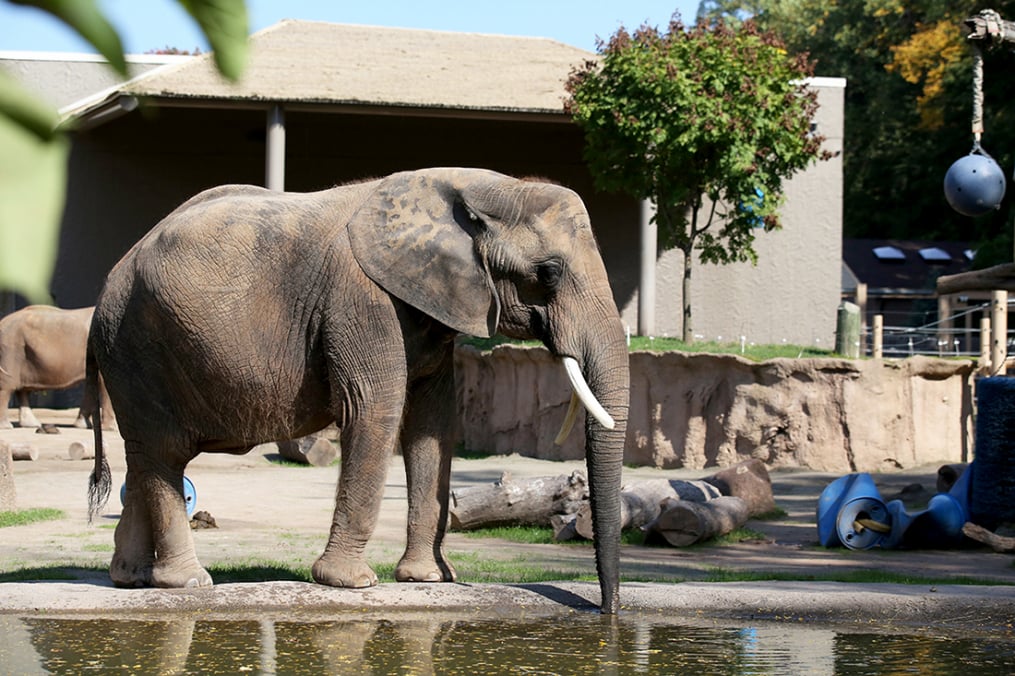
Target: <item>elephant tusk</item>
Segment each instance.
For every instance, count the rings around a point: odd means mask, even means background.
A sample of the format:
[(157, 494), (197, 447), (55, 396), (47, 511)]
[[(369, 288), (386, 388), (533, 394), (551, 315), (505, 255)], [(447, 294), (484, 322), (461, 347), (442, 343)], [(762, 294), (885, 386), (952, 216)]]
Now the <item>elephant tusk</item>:
[(580, 401), (576, 393), (572, 390), (568, 409), (560, 430), (554, 440), (554, 445), (561, 446), (569, 435), (575, 423), (580, 405)]
[(616, 426), (613, 419), (595, 397), (582, 374), (578, 363), (573, 357), (563, 357), (563, 363), (574, 393), (592, 416), (604, 427), (611, 430)]

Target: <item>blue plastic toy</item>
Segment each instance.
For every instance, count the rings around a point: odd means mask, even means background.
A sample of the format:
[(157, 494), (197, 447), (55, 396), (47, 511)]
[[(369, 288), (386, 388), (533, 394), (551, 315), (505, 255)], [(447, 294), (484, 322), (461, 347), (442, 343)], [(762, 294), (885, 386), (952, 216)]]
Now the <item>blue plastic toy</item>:
[(954, 547), (963, 541), (962, 526), (969, 520), (972, 462), (947, 493), (940, 493), (931, 498), (925, 509), (912, 513), (907, 512), (901, 499), (885, 503), (869, 474), (857, 473), (840, 477), (827, 486), (820, 495), (817, 508), (817, 521), (820, 543), (826, 547), (842, 545), (855, 550), (869, 549), (878, 546), (885, 548)]
[[(184, 496), (187, 516), (190, 519), (195, 511), (197, 498), (196, 489), (190, 479), (184, 476), (183, 481)], [(125, 504), (126, 484), (121, 485), (120, 497), (121, 505)]]

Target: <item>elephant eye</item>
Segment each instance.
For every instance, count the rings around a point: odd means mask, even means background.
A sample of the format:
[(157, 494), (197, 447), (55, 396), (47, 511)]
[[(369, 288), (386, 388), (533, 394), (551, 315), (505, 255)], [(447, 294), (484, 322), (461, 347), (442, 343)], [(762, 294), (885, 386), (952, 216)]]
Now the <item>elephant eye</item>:
[(563, 263), (559, 259), (553, 258), (538, 264), (536, 272), (539, 282), (544, 288), (554, 290), (559, 286), (561, 278), (563, 274)]
[(453, 209), (455, 218), (461, 226), (473, 235), (477, 234), (485, 229), (485, 223), (473, 209), (461, 201), (455, 201)]

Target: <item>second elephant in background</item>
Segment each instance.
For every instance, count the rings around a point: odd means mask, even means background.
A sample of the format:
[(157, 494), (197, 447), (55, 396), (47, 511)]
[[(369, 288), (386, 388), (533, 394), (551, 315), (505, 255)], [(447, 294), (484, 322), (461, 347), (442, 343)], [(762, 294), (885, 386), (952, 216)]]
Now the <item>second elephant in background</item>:
[[(13, 425), (9, 418), (8, 407), (12, 395), (18, 395), (19, 423), (22, 428), (37, 428), (42, 426), (29, 405), (29, 393), (37, 391), (66, 389), (84, 382), (87, 339), (94, 308), (90, 307), (70, 310), (44, 305), (32, 305), (16, 311), (0, 319), (0, 429), (11, 429)], [(114, 427), (114, 418), (104, 388), (100, 388), (98, 402), (86, 392), (75, 423), (75, 427), (86, 427), (94, 410), (100, 403), (104, 408), (103, 420), (109, 430)]]

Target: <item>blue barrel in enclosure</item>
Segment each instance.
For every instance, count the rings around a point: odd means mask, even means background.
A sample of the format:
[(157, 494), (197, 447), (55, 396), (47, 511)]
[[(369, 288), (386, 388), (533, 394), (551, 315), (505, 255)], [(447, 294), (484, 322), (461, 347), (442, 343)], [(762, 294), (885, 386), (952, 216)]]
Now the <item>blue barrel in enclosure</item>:
[(970, 503), (971, 521), (991, 530), (1002, 522), (1015, 521), (1015, 378), (1006, 376), (995, 376), (982, 379), (977, 383), (977, 409), (975, 449), (975, 461), (970, 465), (971, 477)]
[[(183, 476), (183, 485), (185, 504), (187, 517), (191, 518), (196, 508), (196, 502), (197, 498), (196, 489), (189, 477)], [(121, 485), (120, 497), (121, 505), (124, 504), (126, 492), (126, 483)]]
[(891, 517), (870, 475), (865, 473), (856, 473), (841, 477), (827, 486), (819, 497), (817, 509), (817, 518), (820, 544), (829, 547), (841, 544), (851, 549), (863, 550), (882, 545), (891, 529)]

